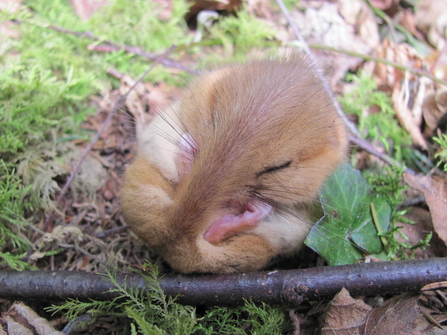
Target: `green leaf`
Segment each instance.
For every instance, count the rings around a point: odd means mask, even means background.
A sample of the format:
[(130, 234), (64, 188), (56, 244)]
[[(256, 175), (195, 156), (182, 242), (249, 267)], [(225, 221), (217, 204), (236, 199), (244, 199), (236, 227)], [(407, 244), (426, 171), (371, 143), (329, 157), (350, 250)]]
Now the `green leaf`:
[(324, 218), (315, 224), (311, 230), (305, 242), (310, 247), (326, 259), (329, 265), (351, 264), (362, 257), (362, 253), (373, 254), (381, 253), (383, 247), (370, 212), (370, 203), (374, 204), (382, 232), (387, 231), (390, 223), (391, 209), (385, 200), (372, 194), (370, 186), (358, 170), (347, 164), (343, 164), (329, 177), (320, 192), (320, 198), (323, 205), (323, 209), (326, 214)]

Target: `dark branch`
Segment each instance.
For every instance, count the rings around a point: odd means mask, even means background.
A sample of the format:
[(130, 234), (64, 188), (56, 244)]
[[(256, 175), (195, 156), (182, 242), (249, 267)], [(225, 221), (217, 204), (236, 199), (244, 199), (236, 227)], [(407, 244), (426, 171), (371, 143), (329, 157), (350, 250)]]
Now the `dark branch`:
[[(243, 303), (244, 299), (273, 304), (286, 304), (294, 306), (306, 301), (330, 298), (344, 287), (354, 296), (384, 294), (395, 294), (408, 291), (418, 291), (426, 284), (447, 280), (447, 258), (434, 258), (425, 260), (400, 261), (312, 268), (306, 269), (227, 275), (187, 276), (182, 275), (165, 277), (160, 280), (161, 285), (167, 295), (178, 296), (181, 303), (195, 305), (230, 305)], [(106, 300), (116, 297), (116, 293), (106, 291), (116, 288), (97, 274), (63, 271), (25, 271), (21, 272), (7, 271), (0, 271), (0, 298), (26, 300), (65, 300), (69, 298)], [(117, 274), (118, 283), (149, 290), (143, 276), (132, 274)]]

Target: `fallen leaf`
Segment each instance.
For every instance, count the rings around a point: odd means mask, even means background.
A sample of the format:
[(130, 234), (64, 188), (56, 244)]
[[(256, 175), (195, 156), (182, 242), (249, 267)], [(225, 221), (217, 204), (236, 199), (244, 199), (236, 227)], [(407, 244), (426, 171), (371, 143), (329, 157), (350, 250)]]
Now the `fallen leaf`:
[(64, 333), (56, 330), (50, 325), (49, 321), (41, 317), (29, 307), (24, 304), (20, 302), (16, 302), (10, 309), (6, 314), (6, 322), (8, 329), (8, 335), (28, 335), (26, 334), (35, 335), (33, 334), (42, 335), (63, 335)]
[(5, 11), (9, 13), (16, 13), (19, 9), (22, 3), (22, 1), (20, 0), (0, 0), (0, 11)]
[(419, 125), (411, 111), (405, 102), (402, 93), (401, 89), (396, 85), (393, 90), (392, 99), (393, 105), (396, 112), (397, 117), (400, 123), (409, 133), (411, 137), (413, 142), (417, 145), (426, 150), (428, 149), (427, 144), (421, 132)]
[(401, 8), (399, 8), (399, 0), (370, 0), (371, 5), (378, 9), (382, 10), (390, 17), (394, 18), (395, 15), (400, 12)]
[[(146, 103), (147, 99), (146, 97), (148, 93), (145, 88), (144, 83), (138, 83), (133, 90), (129, 91), (131, 87), (136, 83), (130, 76), (123, 76), (121, 80), (121, 85), (119, 88), (120, 93), (123, 95), (128, 94), (125, 103), (129, 110), (129, 111), (134, 117), (137, 123), (145, 123), (145, 118), (147, 118), (147, 115), (146, 111), (147, 107)], [(141, 120), (138, 119), (141, 118)]]
[(415, 22), (414, 14), (412, 9), (408, 9), (402, 10), (402, 8), (400, 8), (400, 10), (395, 19), (396, 20), (407, 30), (414, 36), (421, 41), (423, 41), (424, 37), (419, 30), (417, 30)]
[(432, 85), (429, 79), (425, 77), (422, 77), (417, 80), (418, 87), (414, 99), (412, 109), (412, 114), (414, 117), (416, 124), (420, 126), (422, 125), (423, 115), (423, 108), (426, 96), (431, 90), (433, 90)]
[(333, 299), (330, 303), (327, 311), (324, 316), (324, 324), (321, 330), (321, 334), (324, 335), (334, 334), (339, 335), (344, 334), (348, 335), (361, 334), (361, 328), (365, 322), (366, 318), (372, 309), (371, 307), (360, 300), (352, 298), (344, 287)]
[[(375, 52), (378, 57), (400, 64), (411, 64), (411, 68), (420, 69), (423, 67), (423, 62), (417, 50), (405, 43), (397, 44), (392, 43), (387, 37), (379, 47), (375, 48)], [(405, 79), (405, 75), (408, 75), (408, 80), (413, 80), (413, 76), (407, 73), (407, 74), (402, 70), (386, 64), (378, 62), (374, 63), (374, 68), (373, 72), (375, 81), (379, 87), (388, 87), (390, 90), (395, 87), (399, 87), (400, 83)]]
[[(398, 224), (402, 227), (399, 231), (401, 234), (396, 234), (396, 238), (400, 241), (412, 245), (417, 244), (420, 240), (424, 240), (428, 234), (434, 230), (431, 218), (430, 212), (424, 208), (418, 207), (412, 207), (406, 215), (405, 213), (405, 218), (414, 222), (417, 224), (403, 223)], [(447, 248), (443, 241), (439, 237), (435, 232), (430, 241), (430, 245), (424, 248), (419, 248), (413, 251), (407, 249), (406, 253), (408, 257), (413, 257), (417, 259), (422, 259), (436, 257), (447, 257)], [(408, 239), (405, 239), (400, 235), (403, 234)]]
[(410, 293), (405, 293), (389, 300), (382, 306), (374, 309), (367, 317), (364, 327), (364, 334), (373, 335), (381, 335), (385, 334), (402, 335), (406, 334), (417, 335), (427, 334), (427, 331), (433, 329), (433, 325), (425, 318), (421, 311), (421, 307), (418, 305), (419, 295), (415, 295)]
[(438, 127), (440, 123), (444, 120), (447, 114), (447, 89), (443, 88), (439, 88), (433, 93), (428, 94), (424, 100), (423, 107), (423, 115), (427, 128), (423, 131), (426, 136), (432, 137), (434, 132)]
[[(357, 28), (357, 34), (361, 40), (372, 48), (376, 48), (380, 43), (380, 37), (378, 31), (378, 26), (375, 15), (371, 9), (366, 2), (359, 0), (351, 1), (353, 0), (339, 0), (339, 13), (343, 16), (347, 23)], [(388, 0), (391, 2), (392, 0)]]
[(445, 44), (445, 34), (447, 27), (447, 0), (439, 0), (435, 1), (431, 0), (425, 0), (420, 2), (416, 9), (415, 21), (418, 28), (427, 35), (427, 40), (435, 47), (439, 50), (442, 50)]
[(429, 206), (434, 228), (438, 235), (447, 246), (447, 180), (432, 176), (427, 176), (419, 175), (415, 176), (404, 172), (404, 180), (411, 187), (421, 191), (425, 196), (428, 207)]
[[(291, 13), (292, 17), (302, 34), (305, 40), (310, 44), (318, 44), (365, 54), (370, 54), (372, 49), (369, 43), (374, 42), (377, 31), (371, 33), (368, 41), (363, 40), (358, 34), (359, 29), (371, 30), (369, 25), (366, 20), (363, 28), (363, 21), (358, 27), (346, 22), (341, 13), (342, 4), (325, 2), (318, 8), (310, 6), (304, 12), (296, 11)], [(326, 52), (316, 52), (317, 63), (321, 66), (323, 71), (329, 79), (333, 88), (338, 81), (345, 77), (347, 71), (357, 67), (363, 62), (363, 59), (345, 55), (333, 55)], [(346, 6), (357, 6), (361, 1), (345, 1)], [(292, 43), (296, 38), (294, 34), (290, 33), (288, 40), (283, 42), (288, 43)], [(348, 16), (353, 17), (349, 13)]]

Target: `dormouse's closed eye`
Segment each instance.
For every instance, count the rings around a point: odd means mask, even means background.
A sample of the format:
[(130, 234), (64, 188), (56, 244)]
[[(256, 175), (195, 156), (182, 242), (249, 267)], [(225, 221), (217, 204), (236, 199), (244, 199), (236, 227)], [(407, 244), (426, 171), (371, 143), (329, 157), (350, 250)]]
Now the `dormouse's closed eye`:
[(262, 171), (257, 173), (256, 176), (256, 177), (260, 177), (261, 175), (269, 173), (276, 172), (282, 169), (288, 168), (291, 164), (294, 161), (290, 160), (280, 165), (271, 167), (267, 167), (263, 170)]

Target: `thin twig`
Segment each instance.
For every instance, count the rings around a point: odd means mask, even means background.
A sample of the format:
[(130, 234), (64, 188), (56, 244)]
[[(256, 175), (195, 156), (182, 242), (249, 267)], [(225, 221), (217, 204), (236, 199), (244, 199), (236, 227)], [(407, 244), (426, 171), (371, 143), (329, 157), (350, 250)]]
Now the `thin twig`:
[[(90, 31), (82, 32), (74, 31), (60, 27), (49, 25), (47, 28), (61, 33), (90, 39), (94, 41), (102, 42), (107, 44), (109, 50), (112, 51), (125, 50), (126, 52), (141, 56), (154, 61), (158, 59), (158, 55), (144, 51), (142, 48), (123, 45), (118, 45), (110, 41), (106, 40), (102, 40), (97, 37)], [(198, 70), (193, 70), (170, 59), (165, 58), (160, 61), (164, 66), (178, 69), (183, 71), (189, 73), (196, 75), (198, 74)], [(89, 46), (90, 50), (94, 50), (101, 51), (100, 47), (94, 46)], [(14, 20), (13, 23), (19, 24), (23, 24), (23, 22), (19, 20)]]
[(300, 335), (301, 333), (300, 328), (300, 321), (298, 317), (293, 309), (289, 310), (289, 316), (294, 326), (294, 330), (293, 335)]
[(130, 228), (129, 224), (124, 226), (121, 226), (105, 230), (99, 233), (94, 235), (94, 237), (99, 239), (103, 239), (108, 236), (116, 234), (126, 230)]
[(363, 59), (367, 61), (372, 61), (383, 64), (391, 66), (397, 69), (411, 73), (418, 76), (426, 77), (437, 83), (447, 86), (447, 82), (425, 71), (402, 65), (385, 59), (364, 54), (353, 51), (343, 49), (339, 49), (327, 46), (315, 44), (310, 44), (309, 47), (315, 49), (344, 54), (349, 56), (356, 57)]
[[(135, 54), (135, 55), (144, 57), (151, 60), (156, 60), (158, 57), (158, 55), (144, 51), (142, 48), (125, 45), (119, 45), (107, 40), (103, 40), (102, 42), (107, 44), (111, 48), (109, 52), (114, 51), (125, 50), (126, 52)], [(54, 26), (47, 27), (52, 30), (67, 34), (81, 37), (85, 37), (95, 41), (100, 41), (100, 39), (94, 35), (91, 31), (84, 32), (80, 32)], [(171, 59), (165, 58), (160, 61), (164, 66), (175, 68), (193, 74), (197, 74), (197, 71), (193, 70), (174, 61)], [(96, 50), (96, 46), (89, 46), (89, 50)], [(99, 51), (103, 51), (99, 47), (98, 48)]]
[[(56, 200), (56, 208), (60, 205), (61, 201), (78, 172), (81, 166), (91, 150), (111, 121), (117, 110), (121, 108), (125, 101), (127, 97), (135, 88), (147, 75), (153, 68), (157, 65), (170, 53), (174, 50), (176, 46), (172, 45), (167, 51), (157, 58), (149, 68), (145, 72), (129, 89), (125, 94), (121, 96), (95, 136), (85, 150), (81, 158), (75, 167), (71, 172), (69, 177)], [(48, 215), (45, 221), (43, 229), (45, 231), (48, 224), (51, 219), (53, 211), (51, 211)]]
[(307, 43), (302, 36), (298, 28), (295, 24), (291, 17), (289, 12), (284, 4), (283, 0), (276, 0), (283, 13), (287, 20), (295, 35), (301, 44), (301, 45), (310, 61), (316, 73), (323, 85), (325, 90), (331, 99), (335, 108), (342, 119), (352, 133), (358, 137), (360, 137), (358, 130), (354, 123), (349, 120), (341, 108), (330, 87), (320, 68), (317, 65), (317, 63)]
[[(118, 51), (123, 49), (127, 52), (153, 60), (157, 55), (144, 51), (142, 48), (123, 45), (117, 45), (109, 41), (103, 41), (107, 44), (95, 45), (90, 45), (88, 50), (93, 50), (103, 52), (109, 52)], [(185, 66), (174, 61), (169, 59), (162, 60), (162, 64), (168, 67), (175, 68), (191, 74), (197, 75), (200, 73), (196, 70), (193, 70)]]
[[(102, 40), (103, 43), (106, 43), (110, 49), (109, 48), (109, 52), (114, 51), (124, 50), (129, 53), (132, 53), (136, 55), (141, 56), (154, 61), (158, 59), (158, 55), (144, 51), (141, 47), (135, 47), (124, 45), (118, 45), (108, 40)], [(95, 41), (101, 41), (98, 37), (96, 37), (93, 33), (89, 31), (85, 32), (78, 32), (69, 30), (64, 28), (53, 26), (52, 25), (47, 28), (66, 34), (70, 34), (76, 36), (83, 37), (91, 39)], [(187, 67), (180, 64), (172, 60), (167, 58), (163, 58), (160, 62), (167, 67), (176, 68), (189, 73), (194, 74), (198, 74), (197, 70), (192, 70)], [(103, 51), (99, 46), (89, 46), (89, 50), (94, 50)]]
[[(349, 140), (356, 145), (364, 150), (377, 157), (386, 163), (392, 166), (395, 165), (393, 166), (404, 167), (401, 163), (394, 159), (381, 152), (375, 148), (374, 148), (372, 144), (365, 140), (352, 135), (349, 135)], [(416, 172), (411, 169), (405, 166), (404, 171), (405, 172), (416, 176)]]

